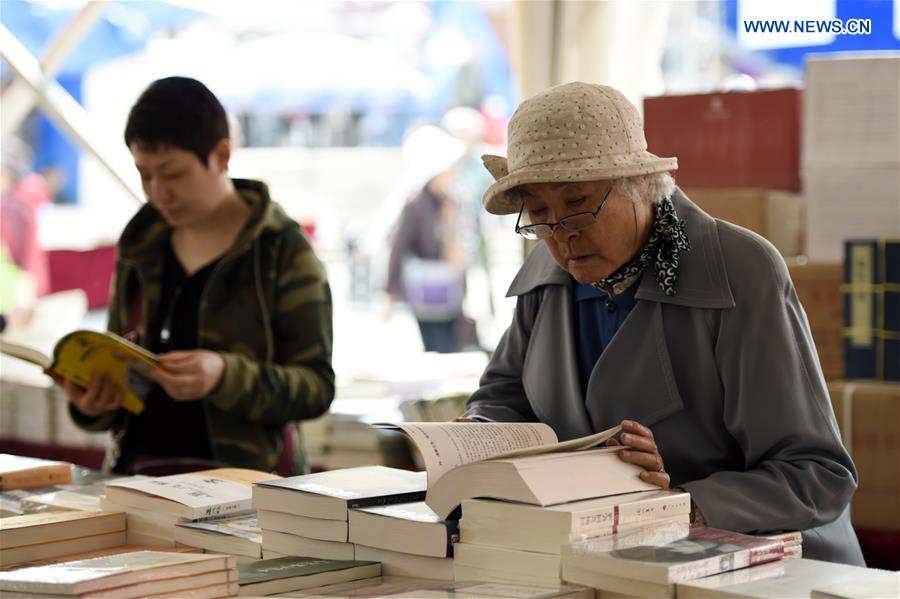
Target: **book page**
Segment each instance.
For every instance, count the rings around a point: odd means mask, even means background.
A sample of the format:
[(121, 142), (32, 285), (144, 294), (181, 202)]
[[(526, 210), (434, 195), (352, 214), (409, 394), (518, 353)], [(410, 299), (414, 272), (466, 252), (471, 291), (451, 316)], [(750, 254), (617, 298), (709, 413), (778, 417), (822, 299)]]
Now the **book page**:
[(404, 431), (413, 441), (422, 455), (428, 475), (428, 486), (433, 485), (443, 474), (463, 464), (484, 460), (516, 451), (556, 444), (558, 439), (550, 426), (540, 423), (508, 423), (407, 422), (403, 423), (380, 423), (372, 426), (379, 428), (398, 428)]

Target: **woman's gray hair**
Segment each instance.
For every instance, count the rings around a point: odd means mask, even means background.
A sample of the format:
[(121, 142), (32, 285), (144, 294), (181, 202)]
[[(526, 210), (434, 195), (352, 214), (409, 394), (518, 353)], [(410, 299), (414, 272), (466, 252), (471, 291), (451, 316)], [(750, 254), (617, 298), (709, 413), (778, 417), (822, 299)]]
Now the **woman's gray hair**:
[(614, 183), (615, 188), (618, 193), (634, 202), (646, 202), (654, 205), (663, 198), (671, 196), (675, 189), (675, 181), (669, 172), (664, 172), (645, 175), (640, 175), (616, 179)]

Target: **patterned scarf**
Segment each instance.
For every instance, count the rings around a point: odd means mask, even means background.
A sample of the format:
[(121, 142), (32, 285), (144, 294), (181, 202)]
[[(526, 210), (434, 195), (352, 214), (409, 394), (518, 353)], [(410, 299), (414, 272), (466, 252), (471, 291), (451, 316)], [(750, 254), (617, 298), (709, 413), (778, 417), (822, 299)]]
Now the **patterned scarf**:
[(595, 288), (608, 293), (618, 284), (637, 277), (652, 260), (656, 270), (657, 283), (668, 297), (676, 294), (675, 285), (681, 252), (690, 250), (690, 243), (685, 231), (685, 221), (678, 219), (673, 203), (670, 198), (664, 198), (656, 204), (655, 221), (651, 234), (640, 255), (607, 277), (593, 284)]

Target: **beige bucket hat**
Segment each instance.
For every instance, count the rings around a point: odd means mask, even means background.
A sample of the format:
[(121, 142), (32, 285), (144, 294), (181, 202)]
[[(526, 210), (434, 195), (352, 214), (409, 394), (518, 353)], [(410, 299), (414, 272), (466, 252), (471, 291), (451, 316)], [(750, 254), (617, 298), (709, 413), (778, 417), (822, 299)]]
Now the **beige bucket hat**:
[(677, 158), (661, 158), (649, 152), (638, 110), (622, 93), (611, 87), (580, 82), (574, 82), (553, 87), (523, 101), (511, 118), (508, 129), (508, 158), (492, 155), (482, 157), (485, 166), (495, 180), (482, 197), (487, 212), (500, 215), (515, 213), (520, 210), (520, 201), (507, 192), (522, 184), (545, 182), (591, 181), (672, 171), (677, 169)]

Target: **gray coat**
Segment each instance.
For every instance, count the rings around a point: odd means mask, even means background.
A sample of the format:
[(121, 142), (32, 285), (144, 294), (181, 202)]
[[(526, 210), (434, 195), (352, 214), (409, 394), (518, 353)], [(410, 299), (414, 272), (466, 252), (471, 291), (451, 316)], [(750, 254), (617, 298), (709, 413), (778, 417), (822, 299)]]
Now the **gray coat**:
[(842, 445), (808, 323), (781, 256), (766, 240), (750, 231), (708, 216), (679, 191), (672, 197), (679, 217), (685, 219), (692, 250), (682, 255), (675, 296), (668, 297), (658, 288), (652, 268), (643, 273), (636, 295), (638, 302), (595, 365), (584, 397), (579, 382), (573, 321), (572, 277), (555, 263), (543, 243), (532, 252), (512, 283), (507, 296), (517, 296), (516, 312), (476, 390), (467, 403), (467, 415), (498, 421), (541, 421), (551, 426), (562, 440), (583, 436), (614, 426), (624, 419), (633, 419), (651, 428), (673, 484), (689, 491), (709, 526), (750, 533), (783, 530), (803, 530), (803, 557), (860, 565), (864, 562), (849, 520), (848, 505), (857, 483), (856, 468)]

